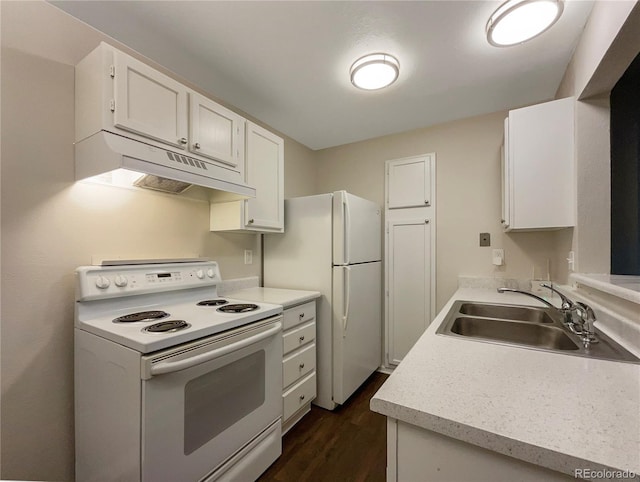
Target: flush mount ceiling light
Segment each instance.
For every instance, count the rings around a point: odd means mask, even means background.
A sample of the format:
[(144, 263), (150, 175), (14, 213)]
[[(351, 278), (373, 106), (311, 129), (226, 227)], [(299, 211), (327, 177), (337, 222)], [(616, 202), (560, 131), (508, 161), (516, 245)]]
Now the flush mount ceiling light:
[(563, 10), (563, 0), (508, 0), (499, 7), (491, 16), (486, 26), (487, 39), (492, 45), (500, 47), (519, 44), (536, 37), (548, 29), (559, 19)]
[(365, 55), (352, 64), (350, 71), (350, 76), (352, 84), (360, 89), (369, 90), (375, 90), (383, 88), (392, 84), (398, 78), (399, 72), (399, 63), (396, 58), (388, 54), (380, 53)]

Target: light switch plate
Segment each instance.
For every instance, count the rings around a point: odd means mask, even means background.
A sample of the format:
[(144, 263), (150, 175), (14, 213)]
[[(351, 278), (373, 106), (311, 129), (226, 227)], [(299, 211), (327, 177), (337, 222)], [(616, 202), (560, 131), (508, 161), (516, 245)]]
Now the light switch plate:
[(244, 253), (244, 264), (247, 265), (251, 265), (252, 263), (252, 254), (253, 256), (252, 250), (245, 250)]

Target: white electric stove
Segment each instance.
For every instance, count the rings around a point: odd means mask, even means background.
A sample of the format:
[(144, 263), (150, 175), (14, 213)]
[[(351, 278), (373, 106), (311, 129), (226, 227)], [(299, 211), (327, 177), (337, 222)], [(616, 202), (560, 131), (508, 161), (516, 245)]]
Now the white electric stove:
[(281, 454), (282, 306), (220, 297), (217, 290), (221, 275), (216, 261), (190, 261), (165, 263), (131, 262), (104, 266), (85, 266), (77, 269), (75, 333), (76, 437), (76, 480), (159, 480), (208, 481), (227, 479), (251, 480), (256, 478)]

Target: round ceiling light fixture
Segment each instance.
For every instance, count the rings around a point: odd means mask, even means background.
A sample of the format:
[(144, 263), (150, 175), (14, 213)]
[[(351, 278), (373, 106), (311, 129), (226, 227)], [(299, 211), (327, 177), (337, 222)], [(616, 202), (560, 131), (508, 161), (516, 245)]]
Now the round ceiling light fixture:
[(389, 54), (381, 53), (377, 53), (364, 56), (355, 61), (352, 65), (350, 71), (350, 76), (352, 84), (357, 87), (364, 90), (377, 90), (388, 86), (397, 80), (399, 73), (399, 63), (397, 59)]
[(536, 37), (551, 27), (560, 17), (564, 8), (562, 0), (508, 0), (499, 7), (490, 17), (486, 26), (486, 32), (489, 43), (498, 47), (510, 46), (522, 43)]

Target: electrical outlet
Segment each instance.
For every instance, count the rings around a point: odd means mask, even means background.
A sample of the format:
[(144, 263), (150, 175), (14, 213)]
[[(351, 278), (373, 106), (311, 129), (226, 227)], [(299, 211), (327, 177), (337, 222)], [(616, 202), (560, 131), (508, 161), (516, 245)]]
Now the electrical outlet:
[(253, 261), (252, 260), (253, 255), (252, 250), (245, 250), (244, 253), (244, 264), (249, 265), (251, 265)]

